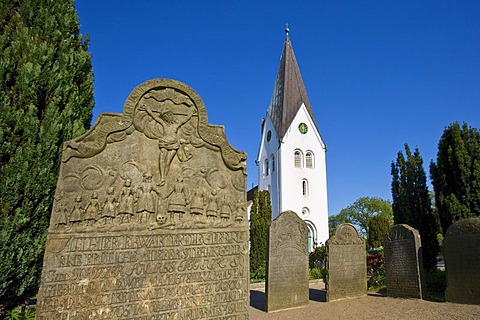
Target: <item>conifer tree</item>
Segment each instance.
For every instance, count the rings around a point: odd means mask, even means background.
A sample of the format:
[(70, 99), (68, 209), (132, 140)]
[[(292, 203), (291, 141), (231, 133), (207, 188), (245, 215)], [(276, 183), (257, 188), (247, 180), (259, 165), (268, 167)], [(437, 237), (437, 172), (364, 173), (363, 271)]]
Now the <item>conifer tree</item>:
[(271, 207), (270, 195), (268, 191), (255, 191), (252, 206), (250, 213), (250, 272), (255, 273), (259, 271), (264, 272), (266, 268), (268, 245), (268, 239), (269, 227), (271, 223), (272, 212)]
[(369, 248), (377, 248), (383, 245), (383, 240), (384, 236), (388, 233), (391, 226), (389, 221), (385, 217), (381, 216), (373, 216), (368, 222), (367, 240), (367, 244)]
[(79, 34), (79, 24), (73, 1), (27, 0), (1, 0), (0, 5), (0, 205), (0, 319), (3, 312), (35, 294), (38, 288), (46, 236), (60, 162), (63, 142), (83, 133), (90, 126), (93, 104), (93, 74), (87, 40)]
[(438, 145), (437, 162), (431, 162), (430, 167), (430, 172), (435, 194), (435, 202), (444, 234), (452, 223), (464, 218), (480, 216), (480, 134), (478, 129), (470, 127), (465, 123), (461, 126), (456, 122), (445, 128)]
[(439, 251), (437, 239), (437, 224), (433, 212), (428, 189), (425, 171), (423, 167), (423, 160), (417, 147), (412, 155), (409, 145), (405, 144), (406, 159), (401, 151), (398, 152), (396, 162), (391, 164), (392, 184), (392, 205), (395, 224), (406, 224), (418, 230), (422, 243), (422, 252), (424, 267), (428, 270), (433, 270), (436, 266), (436, 257)]

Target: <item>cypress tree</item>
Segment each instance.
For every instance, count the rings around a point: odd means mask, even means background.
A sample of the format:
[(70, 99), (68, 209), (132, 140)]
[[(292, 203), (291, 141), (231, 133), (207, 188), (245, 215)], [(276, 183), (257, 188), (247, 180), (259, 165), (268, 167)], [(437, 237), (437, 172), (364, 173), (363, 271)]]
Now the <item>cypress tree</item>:
[(391, 226), (389, 221), (385, 217), (381, 216), (373, 216), (368, 222), (367, 240), (367, 244), (369, 248), (377, 248), (383, 245), (383, 240), (384, 236), (388, 233)]
[(269, 227), (271, 223), (271, 218), (272, 214), (271, 207), (270, 195), (268, 191), (255, 191), (252, 206), (250, 213), (250, 272), (253, 273), (261, 272), (261, 273), (265, 272), (266, 268), (268, 245), (268, 239)]
[(431, 203), (426, 179), (426, 175), (423, 166), (423, 160), (417, 147), (412, 155), (409, 145), (405, 144), (406, 159), (401, 151), (398, 152), (396, 162), (391, 164), (392, 182), (392, 205), (395, 224), (406, 224), (418, 230), (421, 238), (423, 250), (422, 255), (425, 269), (432, 270), (436, 267), (436, 257), (439, 251), (439, 248), (436, 236), (437, 232), (437, 226)]
[(435, 202), (444, 234), (451, 224), (461, 219), (471, 217), (480, 216), (480, 136), (479, 131), (475, 128), (469, 127), (465, 122), (461, 128), (459, 124), (460, 123), (456, 122), (445, 128), (438, 145), (437, 162), (431, 162), (430, 167), (430, 172), (435, 194)]
[(34, 0), (2, 0), (0, 4), (0, 211), (0, 314), (35, 294), (38, 288), (46, 236), (58, 173), (63, 142), (83, 133), (90, 126), (93, 104), (93, 74), (87, 40), (80, 35), (78, 19), (72, 0), (66, 1)]

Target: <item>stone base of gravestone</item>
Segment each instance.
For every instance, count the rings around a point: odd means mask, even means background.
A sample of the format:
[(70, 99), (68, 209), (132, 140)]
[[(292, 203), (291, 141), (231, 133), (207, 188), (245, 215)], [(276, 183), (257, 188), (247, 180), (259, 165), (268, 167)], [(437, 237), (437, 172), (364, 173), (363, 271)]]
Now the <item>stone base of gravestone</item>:
[(360, 237), (355, 227), (351, 224), (341, 224), (336, 230), (335, 235), (326, 240), (327, 260), (326, 294), (327, 301), (331, 301), (341, 299), (362, 297), (367, 295), (367, 279), (366, 256), (366, 249), (364, 239)]
[(402, 298), (415, 298), (422, 299), (422, 294), (423, 266), (421, 254), (421, 241), (419, 233), (417, 230), (405, 224), (400, 224), (392, 227), (384, 239), (385, 249), (385, 265), (386, 271), (387, 293), (389, 297)]
[(306, 224), (294, 211), (285, 211), (278, 216), (271, 224), (269, 234), (269, 242), (268, 261), (266, 285), (266, 311), (269, 312), (303, 306), (309, 303), (308, 241), (308, 229)]
[(469, 218), (457, 222), (449, 227), (444, 238), (443, 245), (447, 285), (445, 293), (446, 302), (469, 304), (480, 304), (480, 218)]

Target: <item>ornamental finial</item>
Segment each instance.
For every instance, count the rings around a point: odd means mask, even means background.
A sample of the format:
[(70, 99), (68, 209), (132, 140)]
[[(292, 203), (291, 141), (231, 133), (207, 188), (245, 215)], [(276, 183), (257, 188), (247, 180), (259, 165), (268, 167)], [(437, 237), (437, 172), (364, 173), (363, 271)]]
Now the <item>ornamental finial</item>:
[(285, 32), (288, 37), (289, 31), (289, 27), (288, 23), (286, 23)]

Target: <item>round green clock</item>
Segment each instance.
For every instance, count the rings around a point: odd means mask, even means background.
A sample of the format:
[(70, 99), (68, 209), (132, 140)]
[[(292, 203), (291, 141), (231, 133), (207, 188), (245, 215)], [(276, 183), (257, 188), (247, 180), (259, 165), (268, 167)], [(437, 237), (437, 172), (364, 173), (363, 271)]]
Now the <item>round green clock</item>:
[(304, 123), (300, 123), (298, 129), (299, 127), (299, 131), (303, 134), (306, 134), (308, 130), (308, 126)]

